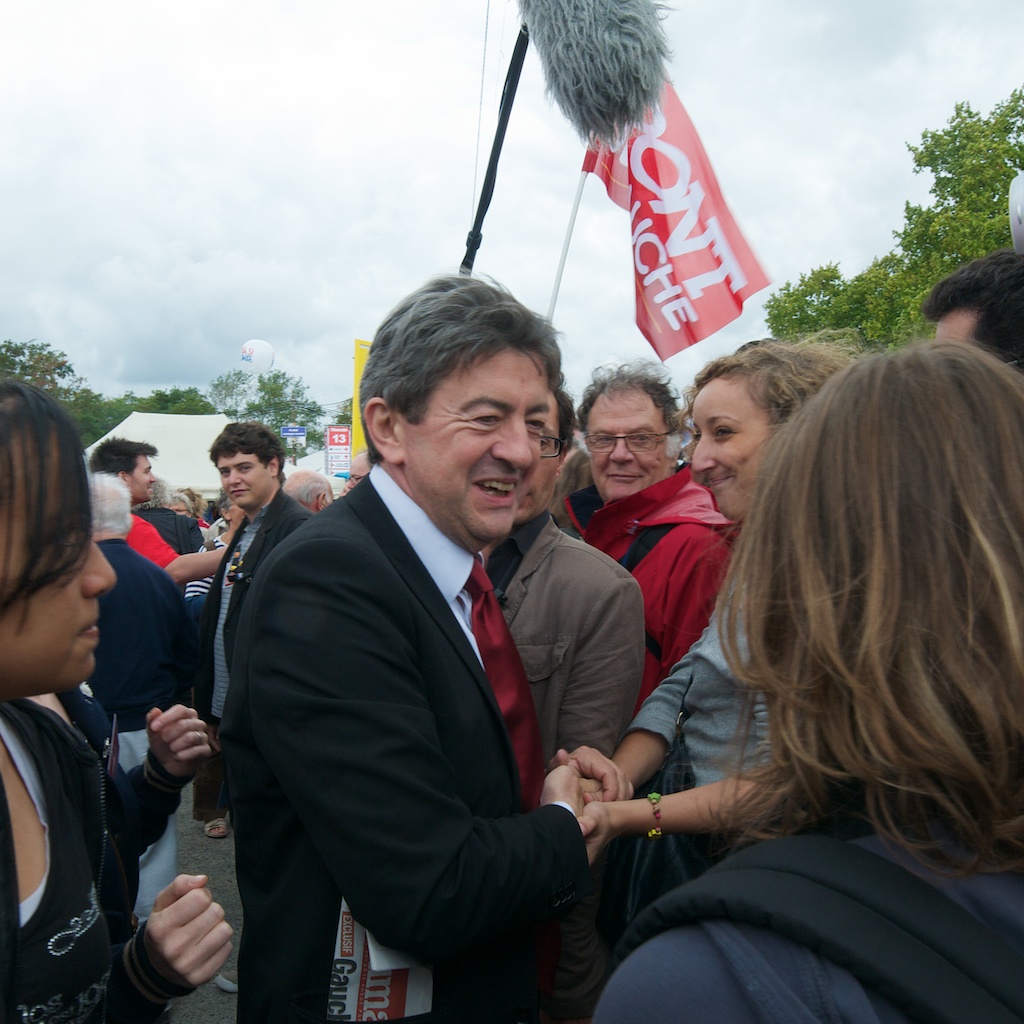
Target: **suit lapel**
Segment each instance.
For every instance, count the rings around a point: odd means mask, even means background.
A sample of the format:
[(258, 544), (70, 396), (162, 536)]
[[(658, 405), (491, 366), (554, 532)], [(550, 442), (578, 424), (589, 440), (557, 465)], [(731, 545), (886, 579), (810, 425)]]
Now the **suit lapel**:
[[(257, 532), (243, 558), (244, 578), (233, 586), (229, 597), (228, 618), (238, 614), (239, 601), (235, 594), (235, 588), (249, 586), (262, 555), (267, 536), (280, 514), (284, 501), (284, 494), (279, 488), (266, 511)], [(251, 530), (253, 525), (247, 520), (243, 532)]]
[(479, 692), (500, 725), (506, 748), (505, 754), (516, 782), (517, 801), (519, 780), (510, 738), (493, 690), (473, 649), (445, 599), (376, 491), (372, 486), (355, 488), (345, 499), (366, 530), (378, 543), (383, 553), (448, 640), (473, 679)]

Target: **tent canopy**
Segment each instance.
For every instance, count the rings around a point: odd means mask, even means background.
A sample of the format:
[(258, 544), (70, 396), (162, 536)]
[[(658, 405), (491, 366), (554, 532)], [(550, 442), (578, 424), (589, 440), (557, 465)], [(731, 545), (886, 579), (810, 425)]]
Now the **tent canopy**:
[(152, 459), (154, 473), (172, 489), (191, 487), (208, 499), (215, 498), (220, 489), (219, 473), (208, 457), (213, 442), (230, 420), (225, 414), (187, 415), (132, 412), (129, 416), (86, 450), (87, 457), (102, 441), (114, 436), (134, 441), (147, 442), (157, 448), (159, 454)]

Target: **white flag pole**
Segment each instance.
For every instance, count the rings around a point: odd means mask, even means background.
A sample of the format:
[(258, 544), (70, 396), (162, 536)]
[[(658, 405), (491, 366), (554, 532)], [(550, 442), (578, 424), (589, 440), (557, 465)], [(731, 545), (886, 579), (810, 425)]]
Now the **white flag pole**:
[(581, 173), (567, 228), (564, 242), (556, 274), (547, 315), (549, 320), (552, 320), (558, 296), (564, 268), (577, 214), (579, 208), (586, 179), (589, 172), (583, 171)]

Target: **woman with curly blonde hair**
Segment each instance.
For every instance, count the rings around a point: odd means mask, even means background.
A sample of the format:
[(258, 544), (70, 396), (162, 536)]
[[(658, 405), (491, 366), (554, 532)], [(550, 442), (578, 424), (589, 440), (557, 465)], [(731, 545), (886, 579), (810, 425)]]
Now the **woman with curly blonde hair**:
[[(726, 585), (734, 600), (721, 608), (726, 658), (737, 679), (765, 702), (770, 738), (768, 760), (744, 774), (742, 796), (723, 808), (726, 825), (746, 841), (815, 832), (849, 840), (933, 883), (1019, 953), (1024, 950), (1024, 473), (1024, 376), (975, 347), (953, 344), (927, 344), (863, 360), (830, 380), (779, 435), (767, 455)], [(736, 1024), (768, 1020), (906, 1021), (910, 1018), (837, 964), (765, 927), (718, 920), (668, 929), (639, 948), (613, 977), (594, 1022), (730, 1020)], [(658, 913), (688, 890), (685, 885), (659, 903)]]
[[(718, 807), (740, 763), (753, 764), (760, 758), (767, 738), (763, 706), (757, 704), (751, 727), (742, 728), (747, 694), (734, 682), (721, 649), (717, 611), (700, 638), (642, 705), (612, 757), (624, 779), (622, 796), (646, 783), (664, 796), (655, 819), (646, 799), (613, 801), (591, 811), (589, 824), (597, 831), (596, 843), (606, 835), (626, 837), (610, 852), (602, 914), (605, 932), (610, 942), (647, 902), (706, 868), (713, 852), (703, 836), (691, 840), (689, 836), (714, 830), (719, 824)], [(693, 430), (689, 450), (693, 479), (711, 488), (722, 512), (748, 530), (748, 505), (764, 459), (780, 427), (838, 371), (850, 363), (852, 354), (839, 345), (814, 342), (786, 343), (767, 340), (748, 344), (736, 353), (712, 361), (699, 373), (687, 396), (687, 418)], [(656, 853), (645, 850), (643, 836), (653, 828), (676, 835)], [(587, 747), (572, 753), (585, 772), (593, 773), (605, 759)]]

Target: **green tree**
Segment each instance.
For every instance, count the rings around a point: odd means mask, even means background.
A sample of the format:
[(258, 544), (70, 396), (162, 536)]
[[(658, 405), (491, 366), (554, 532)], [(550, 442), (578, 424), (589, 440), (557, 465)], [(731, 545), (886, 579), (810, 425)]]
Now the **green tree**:
[(325, 407), (325, 423), (336, 424), (352, 424), (352, 418), (353, 414), (352, 405), (353, 399), (350, 397), (336, 404), (332, 403), (329, 407)]
[(195, 387), (182, 388), (173, 387), (168, 390), (156, 390), (150, 395), (138, 400), (135, 405), (135, 409), (142, 412), (172, 414), (204, 415), (218, 412), (213, 404)]
[(308, 390), (302, 378), (294, 377), (281, 370), (272, 370), (259, 376), (255, 395), (245, 408), (246, 418), (258, 420), (278, 432), (282, 426), (293, 424), (306, 427), (305, 444), (296, 444), (292, 450), (297, 457), (323, 449), (324, 408), (308, 394)]
[(138, 398), (130, 391), (121, 396), (110, 398), (100, 395), (88, 387), (84, 387), (65, 400), (65, 405), (78, 427), (84, 448), (89, 446), (124, 420), (137, 406)]
[(21, 342), (6, 340), (0, 343), (0, 379), (18, 379), (31, 384), (57, 398), (62, 400), (83, 387), (85, 383), (75, 372), (66, 353), (52, 348), (49, 344), (35, 341)]
[(84, 379), (78, 376), (66, 354), (41, 341), (16, 342), (8, 340), (0, 343), (0, 379), (20, 379), (38, 387), (58, 400), (66, 407), (77, 426), (84, 446), (88, 446), (126, 416), (136, 398), (129, 393), (124, 399), (106, 399), (88, 387)]
[(1016, 90), (986, 118), (964, 103), (958, 104), (945, 130), (924, 132), (919, 146), (909, 145), (916, 174), (928, 170), (933, 176), (930, 206), (905, 205), (903, 229), (893, 233), (897, 244), (891, 252), (874, 260), (865, 270), (846, 280), (834, 263), (803, 274), (795, 284), (786, 282), (765, 302), (766, 318), (773, 336), (790, 339), (823, 329), (852, 329), (858, 331), (865, 344), (872, 347), (898, 346), (912, 337), (932, 333), (920, 314), (920, 305), (934, 284), (961, 264), (1010, 244), (1006, 199), (1010, 182), (1024, 162), (1024, 89)]
[(309, 395), (305, 381), (282, 370), (273, 370), (257, 376), (249, 374), (242, 370), (232, 370), (216, 378), (207, 389), (206, 396), (216, 409), (233, 419), (248, 419), (260, 421), (278, 433), (284, 425), (295, 424), (307, 428), (305, 444), (289, 446), (297, 457), (322, 449), (326, 410)]
[(222, 374), (213, 380), (207, 389), (206, 397), (217, 412), (221, 412), (232, 420), (239, 420), (245, 418), (245, 407), (255, 397), (257, 381), (255, 376), (243, 370), (237, 369)]

